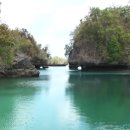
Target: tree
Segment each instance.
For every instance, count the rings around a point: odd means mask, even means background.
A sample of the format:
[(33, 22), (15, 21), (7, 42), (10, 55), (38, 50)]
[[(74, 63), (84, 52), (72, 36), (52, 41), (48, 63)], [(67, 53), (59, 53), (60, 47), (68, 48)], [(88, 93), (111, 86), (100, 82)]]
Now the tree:
[(67, 60), (65, 58), (61, 58), (61, 57), (56, 56), (51, 58), (50, 57), (49, 64), (54, 64), (52, 65), (59, 64), (67, 64)]
[(23, 53), (29, 57), (31, 59), (35, 58), (33, 57), (39, 57), (37, 58), (48, 60), (48, 59), (50, 55), (48, 52), (48, 48), (47, 47), (43, 48), (39, 47), (39, 46), (32, 35), (26, 30), (28, 29), (18, 29), (18, 28), (13, 30), (9, 28), (6, 24), (1, 24), (0, 27), (0, 64), (13, 64), (14, 59), (18, 52), (19, 53)]
[(85, 17), (76, 28), (73, 32), (72, 39), (70, 43), (66, 45), (65, 46), (65, 55), (69, 56), (68, 55), (70, 54), (71, 50), (78, 48), (86, 48), (89, 46), (93, 45), (99, 54), (99, 55), (104, 62), (107, 63), (113, 64), (114, 63), (116, 64), (121, 63), (119, 64), (125, 63), (129, 63), (130, 61), (130, 14), (130, 6), (125, 6), (123, 7), (112, 7), (106, 8), (102, 10), (98, 8), (91, 8), (89, 14), (90, 15), (85, 16)]

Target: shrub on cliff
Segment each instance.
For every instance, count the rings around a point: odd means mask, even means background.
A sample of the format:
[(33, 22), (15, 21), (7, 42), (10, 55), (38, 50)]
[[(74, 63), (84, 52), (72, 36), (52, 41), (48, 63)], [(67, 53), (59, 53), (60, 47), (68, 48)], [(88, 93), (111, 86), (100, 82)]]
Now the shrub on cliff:
[(86, 45), (86, 47), (92, 44), (94, 44), (98, 53), (98, 54), (105, 63), (128, 63), (130, 60), (130, 6), (127, 6), (123, 7), (113, 7), (107, 8), (102, 10), (98, 8), (91, 8), (89, 13), (85, 18), (80, 21), (80, 23), (73, 32), (72, 35), (71, 43), (70, 44), (65, 46), (66, 53), (64, 54), (69, 55), (72, 49), (79, 48), (79, 49), (84, 46), (85, 47)]
[(9, 28), (6, 24), (1, 24), (0, 27), (0, 64), (12, 64), (14, 60), (16, 54), (19, 53), (23, 53), (27, 55), (27, 56), (31, 58), (36, 57), (43, 59), (47, 59), (49, 54), (48, 55), (48, 51), (43, 48), (41, 48), (40, 44), (39, 46), (32, 35), (25, 29), (17, 29), (13, 30)]
[(0, 26), (0, 63), (3, 64), (1, 63), (7, 64), (11, 63), (13, 59), (14, 55), (15, 45), (13, 38), (11, 36), (11, 32), (8, 27), (7, 25), (3, 24), (1, 25)]

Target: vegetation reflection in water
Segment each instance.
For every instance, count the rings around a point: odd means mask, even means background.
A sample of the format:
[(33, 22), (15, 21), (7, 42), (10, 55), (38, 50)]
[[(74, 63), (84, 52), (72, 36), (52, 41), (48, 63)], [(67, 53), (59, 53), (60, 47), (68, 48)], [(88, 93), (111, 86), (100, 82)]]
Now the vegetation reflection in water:
[(56, 130), (107, 130), (111, 129), (118, 130), (125, 130), (130, 129), (130, 115), (129, 117), (130, 109), (130, 76), (122, 73), (118, 74), (113, 73), (109, 74), (99, 73), (92, 73), (73, 71), (69, 71), (68, 68), (62, 67), (52, 67), (47, 70), (41, 70), (41, 74), (39, 78), (26, 78), (18, 79), (20, 78), (10, 79), (0, 79), (0, 130)]
[(130, 109), (130, 81), (130, 77), (128, 73), (120, 74), (113, 73), (107, 74), (102, 73), (96, 74), (98, 73), (93, 74), (89, 73), (80, 73), (78, 74), (74, 72), (72, 72), (69, 77), (69, 81), (70, 85), (66, 90), (67, 95), (70, 95), (74, 105), (80, 114), (80, 116), (85, 117), (86, 123), (88, 123), (90, 127), (90, 129), (118, 129), (130, 129), (130, 115), (129, 117)]

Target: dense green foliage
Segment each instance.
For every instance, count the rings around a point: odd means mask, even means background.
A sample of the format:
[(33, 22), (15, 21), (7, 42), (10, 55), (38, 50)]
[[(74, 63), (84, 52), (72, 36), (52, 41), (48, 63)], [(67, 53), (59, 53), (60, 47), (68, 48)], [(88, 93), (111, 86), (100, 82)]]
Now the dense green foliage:
[(72, 39), (70, 44), (65, 46), (66, 53), (64, 54), (69, 55), (71, 50), (74, 48), (79, 48), (83, 46), (86, 46), (91, 44), (95, 44), (97, 52), (98, 52), (102, 60), (108, 63), (128, 63), (130, 60), (130, 6), (127, 6), (123, 7), (112, 7), (101, 10), (98, 8), (91, 8), (88, 16), (86, 16), (82, 21), (81, 19), (80, 23), (73, 32)]
[(22, 53), (26, 55), (31, 58), (37, 57), (43, 59), (47, 59), (49, 56), (48, 49), (47, 47), (43, 48), (41, 48), (41, 45), (38, 45), (35, 40), (33, 36), (25, 29), (17, 29), (13, 30), (9, 29), (9, 27), (5, 24), (1, 24), (0, 27), (0, 64), (12, 64), (14, 60), (16, 54), (18, 53)]
[(55, 56), (55, 57), (50, 58), (49, 60), (49, 64), (54, 64), (52, 65), (59, 64), (67, 64), (67, 60), (63, 58)]

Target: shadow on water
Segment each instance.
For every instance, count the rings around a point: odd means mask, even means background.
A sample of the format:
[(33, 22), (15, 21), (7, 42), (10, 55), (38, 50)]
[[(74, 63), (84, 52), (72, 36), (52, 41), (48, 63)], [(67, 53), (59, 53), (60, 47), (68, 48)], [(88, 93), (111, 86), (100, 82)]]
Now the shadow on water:
[(74, 106), (83, 118), (85, 118), (85, 122), (95, 129), (98, 128), (108, 129), (117, 128), (123, 129), (128, 128), (130, 128), (130, 114), (129, 116), (130, 110), (130, 75), (118, 75), (112, 74), (112, 73), (108, 75), (104, 74), (89, 74), (81, 72), (70, 72), (69, 79), (68, 78), (69, 85), (66, 89), (66, 95), (70, 97)]

